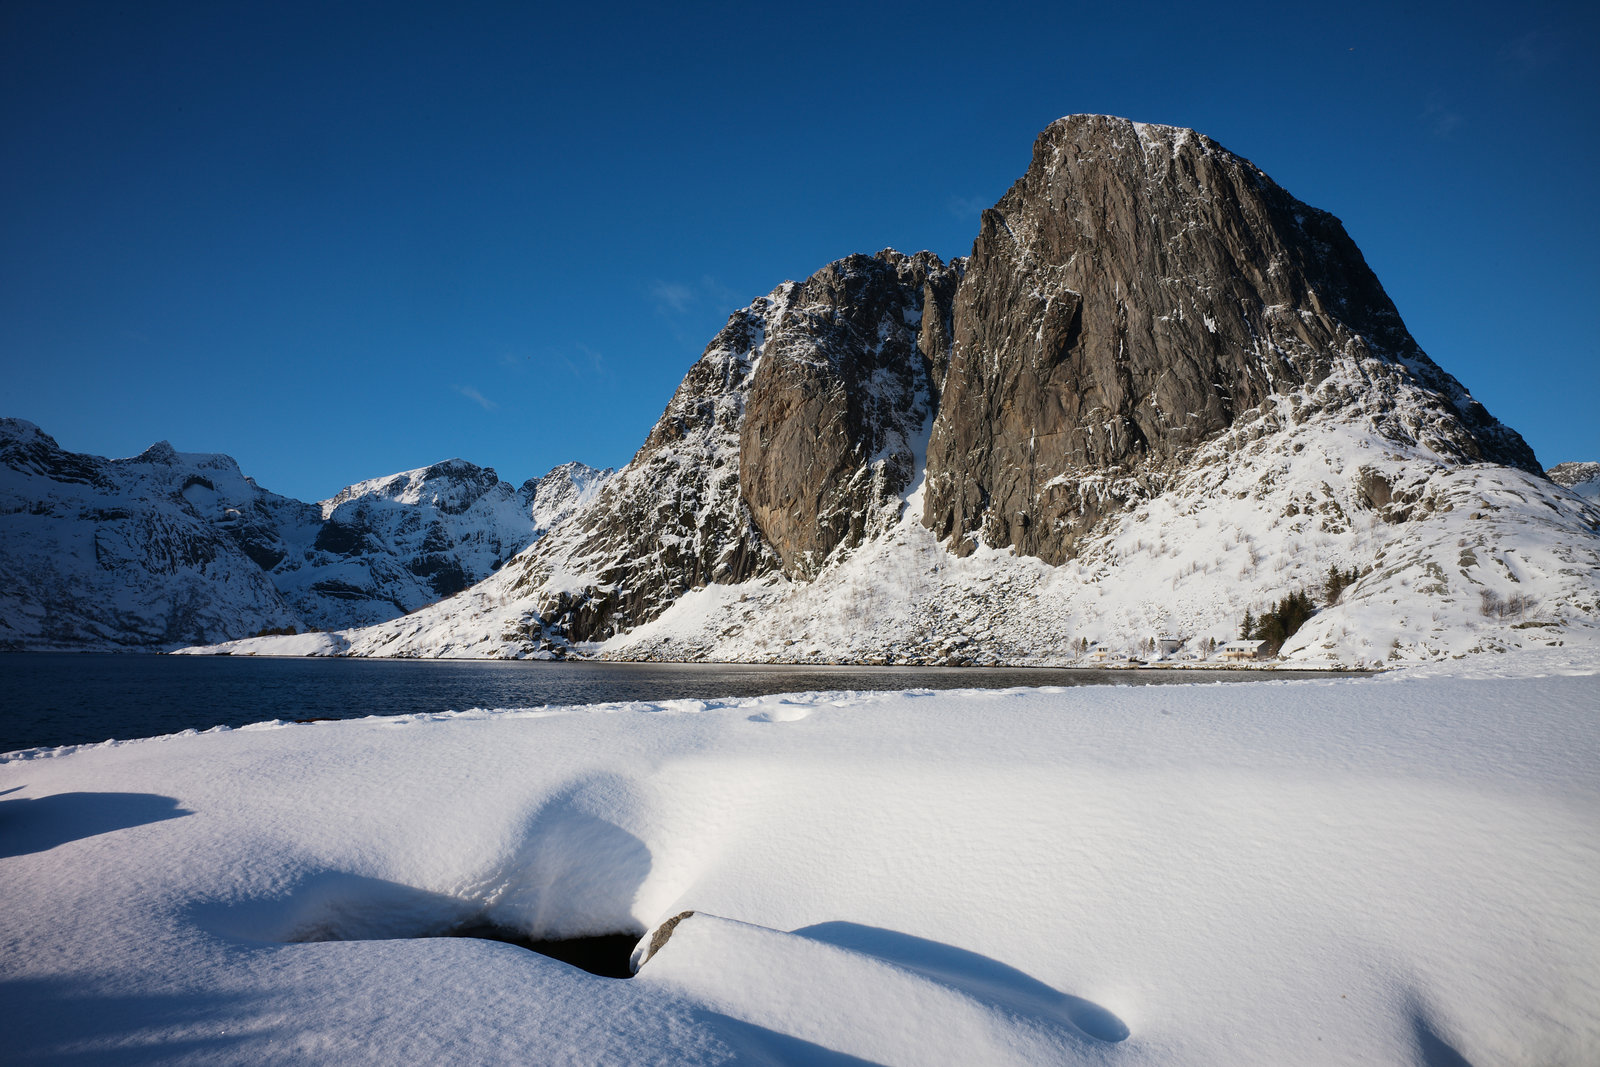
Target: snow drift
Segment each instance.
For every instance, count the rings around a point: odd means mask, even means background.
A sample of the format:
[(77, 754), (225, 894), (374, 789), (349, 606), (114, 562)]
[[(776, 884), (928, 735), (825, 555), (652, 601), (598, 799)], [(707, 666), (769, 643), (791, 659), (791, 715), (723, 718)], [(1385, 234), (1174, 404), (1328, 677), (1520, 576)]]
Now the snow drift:
[[(1595, 722), (1595, 666), (1560, 652), (1509, 655), (1504, 678), (1481, 668), (1421, 668), (1375, 679), (1206, 686), (839, 694), (501, 711), (260, 727), (11, 755), (0, 763), (0, 993), (15, 1059), (108, 1062), (567, 1062), (1575, 1064), (1600, 1057), (1600, 735)], [(600, 978), (505, 943), (429, 936), (487, 920), (541, 937), (648, 931), (688, 910), (631, 982)]]

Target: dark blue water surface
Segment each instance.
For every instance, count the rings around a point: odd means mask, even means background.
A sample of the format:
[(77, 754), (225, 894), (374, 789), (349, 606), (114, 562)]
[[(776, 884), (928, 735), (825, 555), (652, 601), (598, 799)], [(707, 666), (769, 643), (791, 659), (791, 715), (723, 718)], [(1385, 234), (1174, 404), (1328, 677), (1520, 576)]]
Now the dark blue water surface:
[[(802, 666), (763, 665), (311, 659), (46, 653), (0, 653), (0, 751), (150, 736), (223, 725), (236, 726), (275, 719), (349, 718), (456, 710), (638, 700), (754, 696), (795, 691), (1183, 683), (1261, 679), (1254, 671)], [(1271, 678), (1312, 676), (1311, 672), (1275, 671)]]

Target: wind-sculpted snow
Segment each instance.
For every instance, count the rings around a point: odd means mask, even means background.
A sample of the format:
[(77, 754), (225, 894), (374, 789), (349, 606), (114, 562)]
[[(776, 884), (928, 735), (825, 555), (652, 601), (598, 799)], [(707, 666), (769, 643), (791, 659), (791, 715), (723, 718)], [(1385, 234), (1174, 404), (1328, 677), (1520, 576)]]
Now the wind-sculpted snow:
[(0, 428), (0, 649), (165, 648), (238, 638), (259, 632), (336, 628), (391, 619), (477, 582), (591, 499), (610, 472), (569, 464), (517, 491), (486, 469), (456, 460), (352, 486), (318, 506), (263, 491), (225, 455), (179, 453), (164, 441), (135, 458), (114, 460), (66, 452), (33, 424), (6, 418)]
[[(633, 1063), (1130, 1064), (1592, 1064), (1600, 1057), (1600, 739), (1592, 700), (1600, 657), (1567, 648), (1404, 670), (1381, 678), (1229, 685), (831, 694), (501, 710), (246, 728), (15, 754), (0, 760), (0, 996), (8, 1063)], [(532, 937), (617, 933), (640, 939), (632, 980), (603, 979), (513, 945), (455, 936), (488, 923)]]

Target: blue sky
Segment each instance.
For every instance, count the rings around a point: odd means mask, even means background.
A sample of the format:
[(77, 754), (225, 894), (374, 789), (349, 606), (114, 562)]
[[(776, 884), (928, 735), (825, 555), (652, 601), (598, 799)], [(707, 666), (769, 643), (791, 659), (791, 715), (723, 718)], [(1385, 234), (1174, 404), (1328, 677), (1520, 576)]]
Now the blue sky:
[(34, 420), (71, 450), (127, 456), (164, 437), (183, 451), (228, 451), (265, 487), (310, 500), (362, 479), (460, 455), (517, 483), (568, 459), (615, 466), (629, 459), (690, 364), (734, 307), (853, 251), (930, 249), (947, 258), (969, 251), (978, 217), (1026, 167), (1036, 132), (1063, 113), (1098, 112), (1197, 128), (1255, 162), (1302, 200), (1340, 215), (1425, 350), (1530, 442), (1544, 463), (1600, 457), (1596, 163), (1600, 131), (1599, 18), (1593, 3), (1387, 5), (961, 4), (597, 5), (553, 13), (529, 4), (10, 2), (0, 7), (0, 367), (0, 413)]

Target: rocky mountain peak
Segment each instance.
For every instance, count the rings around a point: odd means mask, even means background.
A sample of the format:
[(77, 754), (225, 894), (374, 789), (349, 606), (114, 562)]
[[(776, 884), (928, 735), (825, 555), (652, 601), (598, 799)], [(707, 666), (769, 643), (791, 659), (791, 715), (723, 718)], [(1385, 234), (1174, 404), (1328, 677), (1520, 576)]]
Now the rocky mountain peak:
[(137, 456), (132, 458), (133, 462), (151, 465), (175, 465), (181, 461), (180, 453), (166, 440), (161, 440), (151, 445)]
[[(1160, 490), (1189, 452), (1274, 397), (1298, 392), (1311, 399), (1331, 378), (1356, 382), (1370, 399), (1409, 389), (1422, 417), (1400, 421), (1387, 398), (1361, 412), (1380, 434), (1422, 446), (1451, 461), (1490, 460), (1537, 472), (1537, 461), (1520, 437), (1494, 420), (1420, 350), (1339, 220), (1290, 196), (1254, 165), (1194, 131), (1081, 114), (1053, 122), (1035, 141), (1031, 166), (993, 209), (987, 211), (952, 308), (953, 349), (929, 449), (924, 521), (962, 553), (982, 541), (1061, 563), (1104, 517)], [(1329, 388), (1321, 403), (1343, 404), (1349, 391)]]
[(1600, 462), (1585, 461), (1562, 462), (1545, 472), (1556, 483), (1569, 488), (1575, 485), (1600, 478)]
[[(306, 518), (280, 500), (237, 506), (238, 489), (209, 472), (130, 471), (190, 528), (201, 518), (214, 528), (184, 560), (238, 543), (303, 617), (353, 616), (377, 625), (317, 640), (319, 649), (362, 655), (558, 655), (595, 653), (690, 658), (975, 662), (1071, 658), (1105, 636), (1170, 631), (1223, 639), (1295, 588), (1321, 588), (1330, 567), (1361, 575), (1336, 613), (1317, 616), (1302, 645), (1370, 664), (1410, 644), (1431, 656), (1447, 612), (1467, 634), (1495, 610), (1502, 540), (1517, 540), (1533, 571), (1577, 577), (1549, 588), (1553, 613), (1593, 612), (1596, 510), (1546, 480), (1530, 450), (1419, 349), (1338, 218), (1297, 201), (1248, 161), (1196, 132), (1102, 116), (1068, 116), (1039, 135), (1027, 171), (983, 218), (970, 256), (947, 263), (927, 252), (846, 256), (735, 311), (688, 372), (630, 463), (614, 475), (569, 465), (513, 490), (490, 470), (454, 460), (351, 487)], [(95, 536), (97, 562), (150, 538)]]
[(35, 437), (42, 437), (54, 442), (38, 425), (28, 420), (12, 417), (0, 417), (0, 445), (29, 440)]
[(32, 422), (16, 418), (0, 418), (0, 472), (13, 471), (26, 475), (89, 485), (102, 485), (105, 480), (101, 464), (62, 450), (54, 439)]
[(579, 462), (568, 462), (555, 467), (542, 477), (526, 481), (518, 491), (518, 497), (529, 510), (535, 529), (542, 533), (557, 526), (590, 502), (615, 472), (613, 468), (597, 469)]
[(502, 483), (493, 468), (480, 467), (457, 457), (424, 467), (351, 484), (322, 504), (325, 519), (331, 517), (343, 507), (357, 501), (429, 506), (451, 514), (460, 514), (485, 494), (496, 490)]

